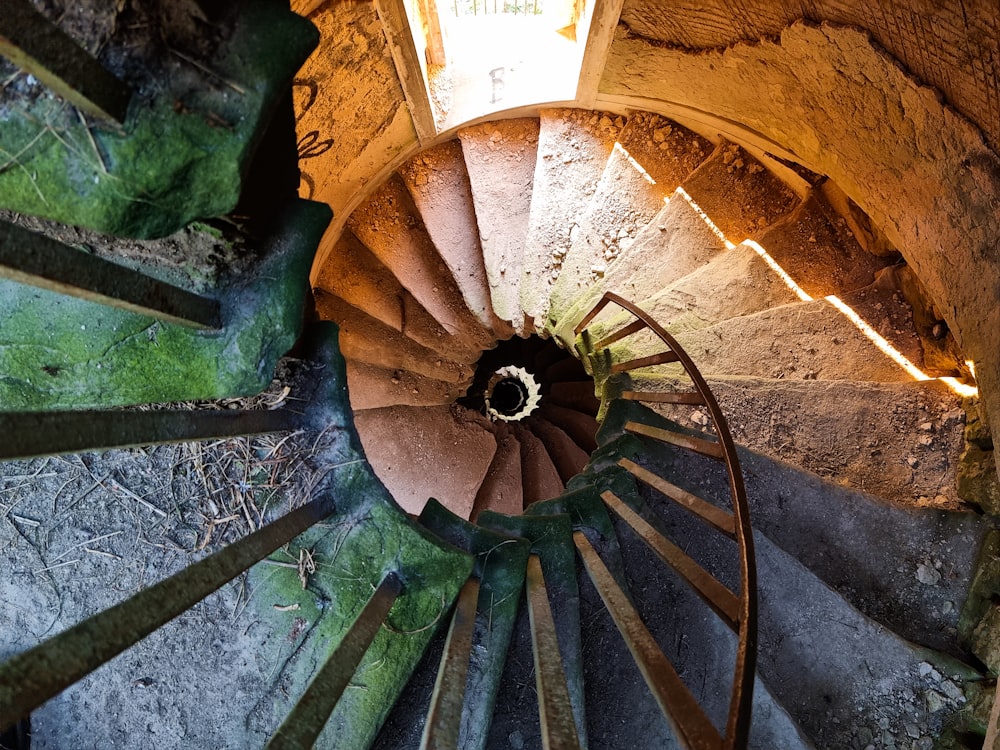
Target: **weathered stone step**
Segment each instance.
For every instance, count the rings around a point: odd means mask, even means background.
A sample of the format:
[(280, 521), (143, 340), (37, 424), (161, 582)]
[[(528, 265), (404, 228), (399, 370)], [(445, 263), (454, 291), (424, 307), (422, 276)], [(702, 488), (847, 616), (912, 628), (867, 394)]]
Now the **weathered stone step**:
[(580, 411), (551, 403), (547, 399), (543, 399), (538, 410), (539, 415), (569, 435), (578, 446), (588, 455), (597, 448), (596, 435), (599, 425), (592, 413)]
[(358, 412), (355, 416), (355, 424), (369, 463), (399, 505), (408, 513), (419, 514), (429, 498), (433, 497), (459, 516), (467, 519), (472, 511), (474, 500), (496, 453), (497, 443), (485, 419), (465, 408), (448, 406), (428, 407), (395, 406)]
[(587, 415), (596, 416), (600, 408), (600, 401), (595, 394), (593, 381), (564, 381), (551, 384), (546, 400), (557, 406), (577, 411)]
[(474, 523), (483, 511), (489, 510), (510, 515), (516, 515), (522, 512), (524, 505), (522, 481), (521, 446), (511, 430), (497, 423), (494, 427), (496, 431), (497, 449), (486, 475), (476, 494), (471, 513), (469, 517)]
[(368, 201), (353, 211), (347, 222), (349, 228), (396, 277), (399, 281), (448, 332), (458, 337), (472, 349), (489, 348), (494, 338), (466, 305), (463, 295), (447, 265), (437, 251), (401, 178), (395, 174), (378, 188)]
[(770, 227), (759, 237), (759, 243), (779, 266), (783, 268), (806, 293), (814, 297), (822, 297), (833, 294), (841, 295), (873, 284), (877, 272), (895, 260), (891, 257), (877, 257), (865, 251), (856, 240), (843, 219), (830, 220), (834, 213), (819, 193), (813, 192), (790, 213)]
[(535, 166), (538, 144), (539, 122), (535, 119), (515, 119), (474, 126), (458, 131), (473, 196), (483, 257), (494, 311), (501, 320), (511, 322), (517, 333), (524, 333), (524, 317), (520, 307), (519, 288), (532, 197)]
[[(741, 445), (833, 481), (906, 506), (957, 507), (961, 504), (956, 490), (958, 459), (964, 445), (962, 400), (947, 384), (936, 380), (899, 383), (758, 379), (760, 378), (709, 378), (710, 388), (727, 416), (734, 439)], [(703, 410), (693, 406), (647, 404), (658, 413), (691, 429), (703, 429), (708, 419)], [(653, 373), (632, 377), (634, 390), (688, 390), (690, 382), (659, 378)]]
[(683, 189), (729, 241), (738, 244), (748, 238), (757, 238), (771, 225), (794, 208), (799, 202), (797, 196), (779, 179), (748, 153), (737, 145), (723, 141), (708, 159), (697, 168), (684, 182)]
[(452, 383), (466, 383), (471, 381), (474, 371), (466, 364), (447, 360), (437, 353), (422, 346), (395, 330), (374, 319), (335, 296), (318, 289), (315, 294), (317, 310), (322, 319), (336, 321), (340, 329), (340, 345), (345, 357), (352, 361), (361, 362), (391, 370), (399, 369), (416, 373), (425, 377)]
[(525, 508), (534, 502), (554, 498), (563, 492), (564, 484), (543, 443), (529, 430), (519, 423), (513, 423), (514, 434), (520, 444), (523, 500)]
[(663, 206), (664, 202), (713, 149), (710, 143), (679, 125), (657, 115), (639, 112), (630, 115), (608, 160), (589, 206), (572, 233), (571, 245), (562, 261), (558, 279), (552, 286), (546, 309), (548, 317), (558, 319), (564, 311), (574, 304), (580, 292), (605, 275), (608, 267), (616, 258), (628, 252), (642, 230)]
[(547, 308), (549, 289), (559, 274), (563, 259), (571, 246), (575, 228), (586, 212), (624, 122), (624, 118), (605, 113), (582, 110), (555, 109), (541, 111), (539, 141), (529, 225), (523, 249), (523, 262), (519, 304), (525, 315), (536, 321), (535, 330), (542, 330)]
[(484, 326), (491, 330), (496, 339), (507, 339), (515, 333), (509, 323), (502, 323), (494, 313), (469, 177), (465, 164), (461, 142), (456, 139), (427, 150), (412, 159), (400, 168), (399, 172), (420, 214), (429, 235), (460, 289), (467, 306)]
[(574, 336), (572, 329), (599, 300), (605, 291), (613, 291), (630, 300), (644, 299), (667, 287), (710, 261), (726, 250), (726, 244), (705, 222), (701, 216), (680, 193), (675, 192), (667, 203), (637, 235), (630, 247), (609, 264), (604, 274), (586, 286), (577, 286), (575, 298), (566, 306), (554, 306), (550, 311), (548, 326), (550, 331), (569, 346)]
[(589, 459), (589, 454), (579, 447), (573, 439), (564, 431), (544, 418), (533, 415), (522, 421), (527, 427), (544, 445), (556, 469), (563, 484), (582, 471)]
[(351, 407), (356, 411), (397, 405), (416, 406), (432, 406), (450, 404), (466, 390), (462, 385), (434, 379), (404, 369), (390, 369), (352, 360), (347, 362), (347, 376)]
[(345, 229), (321, 268), (315, 287), (334, 295), (370, 316), (428, 348), (456, 361), (472, 361), (480, 351), (470, 346), (468, 342), (450, 334), (434, 317), (430, 315), (396, 277), (349, 229)]

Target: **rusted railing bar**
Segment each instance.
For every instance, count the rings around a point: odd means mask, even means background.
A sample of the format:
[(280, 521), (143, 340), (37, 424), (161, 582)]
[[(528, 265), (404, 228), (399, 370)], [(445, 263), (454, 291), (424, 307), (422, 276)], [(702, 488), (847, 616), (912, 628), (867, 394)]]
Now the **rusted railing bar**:
[(55, 240), (6, 222), (0, 222), (0, 276), (19, 282), (194, 328), (218, 329), (222, 326), (219, 302), (161, 281), (134, 270), (75, 249)]
[(725, 455), (722, 447), (719, 443), (685, 434), (650, 426), (640, 423), (629, 421), (625, 426), (626, 431), (656, 439), (664, 442), (691, 450), (713, 458), (723, 459)]
[(269, 750), (299, 750), (313, 747), (370, 645), (403, 588), (403, 584), (395, 573), (389, 573), (382, 580), (348, 631), (331, 654), (296, 705), (265, 747)]
[(740, 606), (740, 599), (676, 545), (661, 534), (613, 493), (605, 490), (601, 496), (607, 506), (625, 521), (664, 562), (676, 571), (734, 632), (739, 630)]
[(285, 408), (273, 410), (214, 410), (210, 409), (141, 411), (137, 410), (104, 410), (0, 413), (0, 433), (5, 436), (0, 446), (0, 460), (6, 460), (84, 451), (190, 441), (300, 429), (304, 421), (303, 415)]
[(0, 731), (10, 726), (42, 704), (188, 609), (307, 529), (330, 516), (336, 509), (334, 496), (325, 494), (226, 548), (116, 605), (82, 622), (27, 651), (13, 657), (0, 666)]
[(611, 373), (619, 373), (641, 368), (676, 362), (679, 360), (678, 355), (672, 351), (664, 352), (615, 364), (611, 368)]
[(646, 682), (664, 714), (672, 724), (683, 746), (692, 750), (720, 750), (723, 746), (723, 739), (654, 639), (625, 593), (620, 588), (584, 534), (578, 531), (574, 535), (574, 541), (588, 574), (613, 618)]
[(677, 503), (681, 506), (731, 538), (735, 538), (735, 519), (732, 514), (715, 506), (699, 497), (680, 488), (645, 468), (626, 458), (621, 458), (618, 463), (635, 477)]
[(593, 345), (593, 350), (596, 351), (604, 348), (618, 341), (642, 330), (647, 327), (645, 322), (641, 320), (636, 320), (602, 339)]
[(477, 578), (469, 578), (460, 592), (436, 680), (429, 711), (422, 739), (421, 750), (452, 750), (458, 746), (467, 677), (480, 583)]
[(540, 718), (543, 750), (579, 750), (580, 746), (553, 619), (539, 559), (536, 555), (530, 555), (527, 568), (526, 582)]
[(54, 92), (88, 114), (120, 122), (124, 121), (131, 96), (130, 89), (110, 73), (91, 55), (34, 8), (28, 0), (3, 0), (3, 11), (0, 15), (0, 54), (36, 78)]
[(579, 335), (600, 313), (609, 303), (611, 300), (607, 298), (602, 298), (591, 310), (577, 325), (574, 330), (575, 335)]
[(706, 402), (699, 392), (652, 392), (632, 391), (622, 391), (621, 398), (628, 400), (653, 403), (702, 405)]

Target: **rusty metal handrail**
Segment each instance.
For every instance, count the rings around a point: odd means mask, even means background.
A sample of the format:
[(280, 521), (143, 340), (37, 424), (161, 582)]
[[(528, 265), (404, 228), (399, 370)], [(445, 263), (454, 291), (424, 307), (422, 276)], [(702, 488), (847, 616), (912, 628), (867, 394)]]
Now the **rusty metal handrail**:
[[(738, 595), (739, 601), (737, 628), (738, 642), (728, 720), (721, 747), (727, 750), (736, 750), (747, 746), (752, 715), (752, 697), (756, 660), (757, 638), (757, 589), (753, 539), (745, 487), (737, 453), (726, 419), (708, 385), (692, 360), (670, 333), (639, 307), (613, 292), (606, 292), (601, 299), (577, 325), (574, 332), (579, 336), (603, 310), (612, 303), (625, 310), (637, 319), (616, 333), (609, 334), (599, 341), (595, 351), (634, 333), (648, 329), (668, 347), (668, 352), (631, 361), (621, 370), (672, 362), (679, 363), (695, 386), (697, 397), (687, 393), (681, 394), (678, 403), (699, 403), (708, 410), (717, 438), (717, 444), (692, 438), (697, 444), (684, 446), (697, 450), (705, 444), (718, 447), (716, 458), (724, 463), (727, 471), (734, 518), (733, 530), (739, 556), (741, 589)], [(642, 392), (630, 391), (627, 398), (642, 401)], [(671, 402), (658, 393), (650, 401)], [(684, 726), (685, 716), (674, 716), (672, 720)], [(702, 742), (691, 742), (693, 747)]]

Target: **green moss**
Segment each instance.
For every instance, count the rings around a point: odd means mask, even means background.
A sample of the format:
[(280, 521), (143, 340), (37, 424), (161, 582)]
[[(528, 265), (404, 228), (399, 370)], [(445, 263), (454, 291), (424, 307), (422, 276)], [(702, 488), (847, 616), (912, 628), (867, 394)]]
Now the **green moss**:
[[(438, 540), (415, 524), (394, 503), (364, 461), (340, 469), (329, 490), (346, 501), (335, 517), (299, 537), (285, 549), (251, 570), (250, 583), (255, 595), (251, 603), (262, 626), (273, 629), (274, 652), (268, 656), (277, 675), (266, 699), (252, 711), (249, 724), (261, 736), (267, 736), (280, 724), (328, 656), (339, 643), (383, 576), (390, 571), (398, 572), (406, 588), (393, 607), (328, 722), (317, 746), (344, 748), (366, 748), (370, 744), (438, 627), (445, 626), (450, 606), (473, 567), (472, 557)], [(317, 565), (304, 590), (295, 565), (305, 549)]]
[(0, 409), (8, 411), (103, 407), (140, 403), (222, 398), (258, 393), (269, 384), (277, 360), (294, 344), (300, 333), (308, 290), (308, 275), (314, 251), (331, 215), (327, 206), (298, 200), (286, 210), (278, 233), (265, 242), (266, 251), (253, 279), (235, 281), (221, 296), (224, 327), (218, 331), (198, 331), (79, 299), (9, 282), (0, 282)]
[(11, 168), (0, 170), (0, 206), (120, 236), (161, 237), (179, 229), (195, 218), (225, 214), (236, 205), (249, 161), (275, 107), (286, 91), (296, 70), (319, 41), (313, 25), (273, 1), (253, 0), (244, 4), (232, 36), (211, 63), (213, 70), (240, 90), (207, 79), (200, 93), (174, 91), (166, 80), (153, 101), (132, 100), (124, 132), (86, 127), (72, 108), (48, 94), (37, 97), (23, 109), (0, 110), (0, 163), (11, 162)]

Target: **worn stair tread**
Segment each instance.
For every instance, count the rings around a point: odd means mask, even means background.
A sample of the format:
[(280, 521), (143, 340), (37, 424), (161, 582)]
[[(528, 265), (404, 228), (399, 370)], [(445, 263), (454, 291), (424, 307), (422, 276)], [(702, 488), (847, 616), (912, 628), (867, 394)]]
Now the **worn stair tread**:
[[(955, 635), (960, 605), (968, 595), (969, 583), (986, 530), (975, 513), (900, 506), (858, 490), (846, 488), (753, 451), (738, 448), (754, 528), (799, 561), (868, 616), (907, 639), (943, 652), (956, 653)], [(646, 439), (640, 457), (630, 457), (676, 485), (724, 508), (729, 499), (724, 469), (716, 461)], [(636, 402), (623, 403), (614, 416), (615, 423), (642, 413), (642, 420), (679, 430), (686, 430)]]
[(515, 332), (510, 324), (501, 322), (494, 314), (469, 177), (466, 168), (461, 144), (456, 138), (422, 152), (402, 166), (399, 172), (419, 212), (430, 237), (461, 291), (467, 306), (485, 327), (490, 329), (497, 339), (507, 339)]
[(562, 262), (558, 280), (552, 285), (548, 307), (560, 312), (573, 304), (580, 291), (604, 275), (609, 264), (631, 247), (640, 232), (658, 212), (683, 179), (712, 151), (711, 144), (679, 125), (657, 115), (639, 112), (630, 114), (609, 157), (590, 204), (574, 229), (571, 244)]
[(379, 187), (367, 202), (352, 212), (346, 224), (357, 238), (367, 246), (376, 257), (392, 271), (400, 282), (447, 331), (463, 340), (470, 348), (478, 350), (488, 347), (494, 339), (465, 304), (465, 300), (448, 267), (437, 251), (401, 178), (395, 174)]
[[(738, 444), (833, 481), (906, 506), (923, 505), (958, 507), (960, 499), (956, 487), (959, 455), (964, 448), (962, 399), (946, 383), (936, 380), (889, 383), (842, 381), (824, 381), (730, 377), (709, 379), (709, 386), (728, 418), (733, 438)], [(650, 405), (654, 410), (688, 428), (701, 429), (707, 419), (705, 411), (693, 405)], [(649, 375), (633, 375), (635, 389), (661, 388), (666, 390), (688, 387), (685, 382)], [(833, 441), (833, 435), (851, 436)]]
[[(643, 310), (673, 333), (707, 327), (732, 318), (745, 316), (776, 307), (801, 301), (800, 297), (777, 275), (752, 246), (742, 243), (731, 250), (719, 253), (709, 262), (662, 290), (636, 303)], [(635, 319), (624, 311), (604, 316), (590, 325), (591, 337), (595, 342)]]
[(599, 425), (591, 414), (557, 405), (543, 400), (538, 411), (539, 415), (543, 417), (571, 437), (576, 444), (588, 455), (597, 448), (596, 435)]
[[(879, 382), (905, 382), (912, 379), (911, 375), (873, 343), (851, 320), (826, 299), (789, 304), (725, 321), (705, 328), (679, 332), (676, 337), (679, 343), (694, 359), (703, 376), (739, 375), (769, 378), (802, 378), (825, 380), (861, 380)], [(630, 360), (662, 350), (663, 343), (651, 334), (643, 333), (613, 345), (610, 350), (614, 361)], [(677, 374), (680, 365), (663, 367), (663, 373)], [(828, 348), (836, 346), (839, 357), (829, 356)]]
[(800, 201), (792, 190), (747, 152), (735, 144), (722, 141), (716, 149), (684, 182), (683, 189), (731, 243), (738, 244), (748, 238), (757, 238), (768, 227), (796, 206)]
[(429, 378), (452, 383), (464, 383), (472, 381), (473, 370), (468, 364), (450, 361), (439, 354), (420, 345), (399, 332), (374, 319), (331, 294), (316, 289), (317, 310), (321, 319), (336, 321), (340, 330), (340, 346), (344, 356), (351, 360), (389, 369), (407, 370)]
[(862, 248), (841, 218), (838, 223), (830, 219), (834, 209), (828, 207), (821, 194), (814, 191), (790, 213), (770, 227), (759, 239), (760, 244), (776, 262), (790, 274), (804, 291), (814, 297), (845, 293), (868, 286), (874, 282), (876, 272), (891, 263), (892, 259), (873, 255)]
[(498, 431), (496, 436), (497, 446), (496, 453), (483, 481), (476, 493), (470, 517), (471, 521), (476, 521), (480, 513), (486, 510), (515, 515), (523, 511), (524, 503), (522, 481), (521, 446), (516, 437), (508, 430)]
[(535, 502), (552, 498), (562, 493), (565, 485), (544, 445), (528, 428), (514, 422), (514, 434), (520, 444), (523, 499), (524, 507), (528, 507)]
[(419, 513), (429, 498), (434, 497), (459, 516), (468, 518), (472, 510), (474, 498), (486, 475), (497, 448), (496, 441), (485, 420), (477, 414), (458, 407), (421, 407), (395, 406), (358, 412), (355, 416), (355, 424), (367, 457), (375, 472), (402, 508), (410, 513)]
[(416, 406), (433, 406), (450, 404), (466, 390), (461, 385), (431, 378), (407, 370), (386, 368), (350, 359), (347, 364), (348, 387), (352, 409), (356, 411), (397, 405)]
[[(479, 525), (496, 531), (530, 540), (532, 553), (538, 555), (549, 597), (577, 731), (583, 747), (587, 747), (579, 600), (576, 563), (571, 539), (573, 528), (571, 518), (566, 514), (509, 516), (485, 511), (480, 517)], [(515, 649), (520, 659), (509, 658), (501, 689), (513, 698), (511, 691), (518, 688), (510, 682), (534, 685), (527, 611), (522, 609), (515, 632)], [(505, 704), (502, 697), (498, 704), (507, 710), (497, 712), (491, 731), (491, 737), (500, 739), (505, 745), (511, 730), (522, 727), (526, 746), (541, 746), (541, 741), (533, 742), (530, 738), (535, 726), (533, 721), (517, 715), (518, 704), (528, 700), (535, 704), (534, 690), (530, 698)]]
[(709, 262), (727, 249), (725, 241), (716, 234), (680, 192), (675, 191), (671, 198), (637, 235), (631, 246), (608, 265), (605, 273), (586, 286), (577, 288), (572, 304), (552, 307), (548, 320), (548, 329), (566, 343), (573, 339), (572, 329), (597, 303), (605, 291), (614, 291), (627, 299), (638, 300), (644, 299), (667, 287)]
[(533, 414), (521, 422), (543, 443), (556, 469), (563, 484), (568, 481), (585, 467), (589, 459), (589, 454), (579, 447), (573, 439), (563, 430), (546, 419)]
[[(510, 322), (518, 333), (524, 333), (524, 317), (520, 306), (519, 287), (532, 198), (539, 129), (538, 119), (522, 118), (478, 125), (460, 130), (459, 134), (474, 201), (480, 239), (494, 312), (502, 320)], [(496, 174), (502, 174), (504, 179), (496, 180)]]
[(567, 109), (541, 110), (538, 149), (528, 232), (524, 242), (519, 302), (524, 314), (536, 320), (536, 327), (539, 331), (547, 311), (549, 289), (560, 272), (562, 260), (571, 247), (574, 228), (586, 212), (624, 122), (624, 118), (607, 113)]
[(501, 678), (516, 620), (530, 545), (527, 540), (483, 528), (464, 521), (433, 500), (424, 509), (420, 516), (421, 524), (446, 541), (475, 556), (475, 573), (481, 581), (472, 654), (466, 686), (466, 697), (462, 713), (459, 747), (482, 750), (486, 745)]
[(422, 306), (400, 283), (391, 271), (349, 230), (345, 229), (324, 263), (315, 284), (318, 289), (331, 294), (393, 329), (400, 332), (425, 347), (458, 361), (469, 360), (478, 354), (478, 350), (452, 335), (435, 319)]
[(600, 400), (595, 394), (593, 381), (565, 381), (552, 383), (546, 396), (546, 402), (564, 409), (574, 410), (589, 416), (596, 416), (600, 408)]

